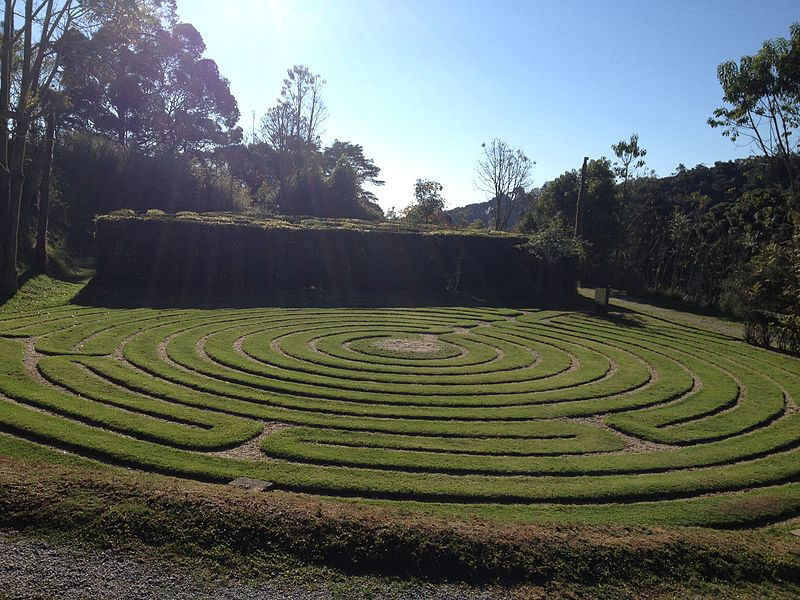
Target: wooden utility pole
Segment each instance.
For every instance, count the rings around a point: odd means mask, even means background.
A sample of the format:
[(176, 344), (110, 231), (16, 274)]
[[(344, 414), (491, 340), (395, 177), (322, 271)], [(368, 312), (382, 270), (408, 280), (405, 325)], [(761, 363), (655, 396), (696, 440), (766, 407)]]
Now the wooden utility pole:
[(579, 185), (578, 197), (576, 203), (576, 207), (574, 231), (574, 237), (577, 238), (579, 231), (579, 219), (581, 203), (585, 185), (587, 164), (588, 157), (584, 157), (581, 172), (580, 187)]

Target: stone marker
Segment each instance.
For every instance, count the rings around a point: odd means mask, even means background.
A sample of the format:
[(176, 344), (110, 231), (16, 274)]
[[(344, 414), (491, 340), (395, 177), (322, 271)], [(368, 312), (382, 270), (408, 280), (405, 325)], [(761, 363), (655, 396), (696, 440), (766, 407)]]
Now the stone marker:
[(595, 312), (600, 314), (604, 314), (607, 312), (609, 304), (609, 288), (605, 287), (595, 287)]
[(261, 480), (244, 477), (240, 477), (228, 483), (229, 485), (255, 492), (263, 492), (271, 490), (274, 486), (273, 483)]
[(795, 536), (796, 536), (800, 537), (800, 529), (793, 529), (795, 530), (791, 530), (789, 533)]

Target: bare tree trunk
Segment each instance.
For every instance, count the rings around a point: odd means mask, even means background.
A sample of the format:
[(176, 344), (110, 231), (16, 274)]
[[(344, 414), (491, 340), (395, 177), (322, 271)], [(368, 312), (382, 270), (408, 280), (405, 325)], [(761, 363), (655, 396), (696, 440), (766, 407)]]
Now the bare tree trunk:
[(19, 232), (19, 220), (24, 180), (24, 164), (29, 122), (23, 116), (31, 87), (32, 33), (33, 21), (33, 0), (25, 0), (25, 19), (22, 63), (18, 105), (10, 158), (10, 186), (8, 218), (2, 269), (3, 279), (1, 293), (11, 295), (17, 291), (18, 287), (16, 267)]
[(9, 208), (5, 225), (5, 233), (3, 242), (4, 248), (2, 270), (2, 289), (0, 289), (0, 295), (10, 297), (18, 290), (17, 271), (17, 251), (19, 240), (19, 227), (21, 203), (24, 184), (24, 160), (28, 125), (18, 120), (13, 143), (9, 196)]
[(11, 190), (11, 178), (4, 173), (0, 177), (1, 193), (3, 197), (4, 208), (0, 228), (0, 261), (0, 301), (11, 297), (17, 290), (16, 253), (16, 241), (18, 216), (12, 215)]
[(47, 273), (47, 238), (50, 191), (50, 182), (52, 166), (56, 121), (56, 115), (54, 111), (47, 115), (47, 124), (45, 136), (45, 148), (43, 158), (42, 178), (40, 182), (39, 205), (37, 228), (37, 237), (34, 262), (34, 269), (40, 273)]
[[(46, 54), (45, 50), (56, 28), (51, 22), (55, 0), (44, 0), (34, 14), (34, 0), (25, 0), (22, 33), (22, 59), (18, 67), (20, 77), (12, 79), (18, 82), (13, 134), (9, 128), (10, 95), (13, 65), (13, 50), (10, 43), (14, 38), (14, 0), (5, 0), (3, 40), (0, 53), (0, 110), (4, 111), (0, 125), (0, 296), (8, 297), (14, 294), (18, 286), (16, 268), (21, 204), (25, 178), (25, 157), (28, 133), (36, 104), (41, 102), (55, 74), (55, 68), (45, 80), (44, 86), (40, 87), (41, 68)], [(56, 15), (57, 24), (72, 6), (72, 0), (66, 0)], [(40, 38), (35, 48), (33, 42), (34, 24), (40, 33)], [(37, 17), (43, 8), (45, 12), (43, 18)]]
[[(0, 124), (0, 300), (12, 295), (17, 291), (16, 254), (11, 252), (11, 241), (9, 237), (11, 226), (11, 195), (8, 145), (9, 137), (9, 119), (4, 115)], [(10, 97), (12, 62), (13, 16), (13, 0), (5, 0), (3, 37), (0, 49), (0, 111), (7, 112), (10, 108)]]
[(618, 213), (617, 234), (615, 260), (613, 279), (612, 283), (618, 288), (622, 287), (619, 280), (619, 273), (623, 257), (623, 253), (622, 249), (624, 233), (623, 214), (627, 207), (627, 184), (628, 176), (626, 171), (622, 186), (622, 199)]
[(581, 202), (585, 185), (587, 165), (588, 157), (584, 157), (581, 172), (581, 177), (577, 201), (576, 202), (575, 222), (574, 229), (574, 237), (577, 238), (579, 233), (579, 218), (581, 206)]

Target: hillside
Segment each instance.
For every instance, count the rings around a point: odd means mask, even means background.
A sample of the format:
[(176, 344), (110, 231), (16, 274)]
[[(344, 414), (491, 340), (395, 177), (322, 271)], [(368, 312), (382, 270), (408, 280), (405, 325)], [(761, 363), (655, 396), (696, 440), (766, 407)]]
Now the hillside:
[[(460, 227), (468, 226), (477, 221), (481, 223), (486, 227), (491, 227), (494, 223), (494, 199), (483, 202), (470, 204), (465, 206), (453, 208), (445, 211), (448, 216), (452, 219), (455, 226)], [(524, 202), (513, 208), (509, 223), (508, 229), (512, 230), (527, 209), (531, 206), (531, 202)]]

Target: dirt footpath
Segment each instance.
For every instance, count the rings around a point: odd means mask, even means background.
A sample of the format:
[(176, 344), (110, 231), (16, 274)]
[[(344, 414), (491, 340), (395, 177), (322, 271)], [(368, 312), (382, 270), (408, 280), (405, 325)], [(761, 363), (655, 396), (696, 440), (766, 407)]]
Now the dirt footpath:
[(240, 600), (268, 599), (313, 600), (354, 598), (439, 599), (490, 600), (509, 597), (503, 592), (476, 589), (463, 586), (421, 583), (400, 585), (387, 581), (384, 588), (376, 578), (363, 581), (358, 578), (345, 577), (341, 581), (297, 582), (246, 582), (199, 575), (188, 569), (168, 568), (121, 551), (97, 550), (23, 537), (12, 532), (0, 530), (0, 599), (58, 598), (62, 600), (103, 598), (108, 600), (127, 599), (197, 600), (206, 598)]

